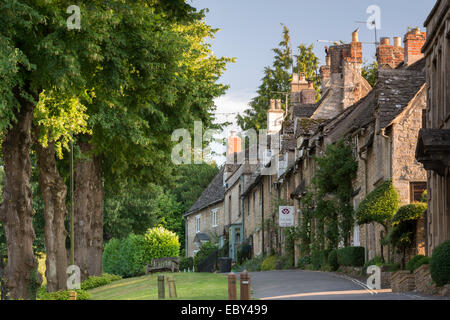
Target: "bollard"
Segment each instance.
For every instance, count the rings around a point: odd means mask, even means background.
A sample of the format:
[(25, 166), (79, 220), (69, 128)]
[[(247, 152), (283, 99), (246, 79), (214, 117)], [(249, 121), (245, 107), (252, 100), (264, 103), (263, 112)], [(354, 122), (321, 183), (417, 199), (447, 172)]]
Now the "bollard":
[(165, 290), (164, 275), (159, 275), (158, 278), (158, 299), (165, 299)]
[(167, 282), (168, 280), (169, 297), (172, 298), (177, 298), (176, 288), (175, 281), (173, 277), (168, 277)]
[(236, 285), (236, 275), (233, 273), (229, 273), (228, 276), (228, 300), (237, 300)]
[(250, 275), (245, 269), (240, 275), (240, 300), (250, 300)]
[(77, 292), (75, 291), (70, 291), (69, 296), (69, 300), (76, 300), (77, 296)]

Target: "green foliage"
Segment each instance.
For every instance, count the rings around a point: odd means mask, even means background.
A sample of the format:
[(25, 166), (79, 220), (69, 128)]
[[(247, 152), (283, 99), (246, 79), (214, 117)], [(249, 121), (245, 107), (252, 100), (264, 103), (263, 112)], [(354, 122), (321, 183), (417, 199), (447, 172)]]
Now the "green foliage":
[(420, 202), (427, 203), (428, 201), (428, 197), (427, 190), (424, 190), (424, 192), (422, 194)]
[(397, 212), (394, 216), (392, 220), (392, 225), (395, 226), (407, 221), (416, 220), (420, 219), (423, 215), (424, 213), (427, 209), (427, 204), (425, 203), (414, 203), (406, 205), (405, 205), (399, 208)]
[(244, 262), (241, 266), (242, 266), (242, 270), (246, 270), (249, 272), (254, 272), (261, 271), (262, 269), (262, 264), (265, 259), (265, 257), (264, 256), (260, 256), (252, 259), (250, 259)]
[(365, 251), (364, 247), (348, 247), (344, 248), (338, 249), (337, 253), (338, 259), (338, 264), (344, 266), (349, 266), (360, 267), (364, 266), (365, 256)]
[(381, 266), (384, 264), (384, 263), (381, 257), (380, 256), (376, 256), (373, 258), (367, 262), (366, 262), (364, 266), (367, 267), (372, 265)]
[[(328, 145), (324, 157), (316, 157), (318, 168), (314, 177), (314, 183), (317, 188), (317, 204), (315, 216), (318, 216), (322, 228), (323, 224), (327, 224), (327, 230), (325, 235), (329, 242), (330, 248), (336, 248), (341, 239), (346, 246), (349, 245), (351, 232), (353, 227), (354, 221), (353, 217), (354, 213), (351, 201), (353, 192), (352, 181), (356, 176), (358, 164), (354, 157), (352, 149), (348, 141), (341, 139), (336, 144)], [(334, 200), (324, 200), (325, 195), (331, 195), (337, 198)]]
[(283, 230), (285, 237), (285, 244), (286, 258), (288, 259), (288, 263), (289, 267), (293, 267), (295, 263), (294, 261), (295, 251), (295, 242), (301, 237), (301, 233), (300, 228), (296, 227), (288, 227), (290, 228), (286, 228)]
[(169, 257), (178, 257), (179, 255), (180, 245), (178, 236), (175, 233), (168, 230), (161, 226), (159, 226), (148, 230), (145, 235), (145, 239), (146, 259), (148, 260)]
[(386, 227), (388, 223), (397, 211), (399, 206), (399, 196), (392, 183), (392, 181), (385, 181), (374, 189), (361, 203), (356, 213), (357, 220), (360, 225), (374, 222), (378, 222)]
[[(47, 290), (45, 286), (43, 286), (39, 289), (37, 297), (38, 300), (70, 300), (70, 294), (71, 290), (67, 290), (54, 292), (51, 293), (47, 292)], [(87, 291), (80, 289), (82, 290), (72, 290), (78, 293), (77, 294), (76, 300), (90, 300), (91, 296)]]
[(278, 259), (279, 258), (275, 255), (272, 255), (265, 258), (261, 265), (261, 271), (268, 271), (275, 270), (276, 268), (276, 263)]
[(299, 257), (297, 264), (297, 268), (301, 269), (305, 269), (306, 265), (307, 265), (311, 264), (311, 260), (309, 256), (304, 256), (300, 258)]
[(281, 256), (277, 258), (275, 265), (275, 269), (278, 270), (284, 270), (292, 268), (293, 264), (292, 265), (292, 260), (290, 256)]
[(332, 269), (332, 271), (336, 271), (339, 267), (337, 251), (335, 248), (334, 250), (330, 251), (330, 252), (328, 255), (328, 264)]
[(450, 283), (450, 240), (447, 240), (436, 247), (433, 251), (430, 263), (430, 270), (431, 276), (433, 280), (438, 286), (442, 286)]
[(198, 271), (199, 267), (199, 265), (215, 251), (218, 250), (218, 246), (215, 244), (211, 242), (207, 242), (202, 244), (202, 246), (199, 251), (198, 251), (194, 257), (194, 266), (196, 271)]
[(366, 63), (362, 68), (361, 73), (362, 75), (374, 89), (378, 81), (378, 64), (377, 59), (370, 64)]
[(251, 258), (252, 248), (250, 243), (246, 241), (237, 247), (237, 262), (238, 264), (242, 264), (245, 260), (247, 260)]
[(314, 271), (315, 270), (320, 270), (322, 266), (323, 266), (327, 265), (328, 261), (328, 252), (330, 251), (325, 250), (321, 250), (313, 249), (311, 255), (311, 263)]
[(409, 271), (413, 272), (421, 266), (425, 264), (429, 264), (431, 259), (430, 258), (430, 257), (422, 255), (416, 255), (410, 260), (406, 266), (406, 270), (411, 270)]
[[(258, 130), (266, 128), (267, 124), (267, 112), (270, 106), (270, 99), (281, 99), (283, 102), (282, 108), (286, 109), (286, 93), (290, 93), (291, 75), (294, 64), (292, 57), (292, 51), (290, 33), (287, 27), (283, 24), (283, 36), (278, 48), (273, 49), (274, 57), (272, 66), (267, 66), (264, 70), (264, 75), (261, 83), (257, 91), (257, 96), (253, 98), (249, 105), (250, 108), (238, 115), (238, 125), (244, 130), (254, 129)], [(305, 73), (314, 84), (317, 92), (320, 92), (320, 80), (317, 76), (318, 60), (313, 51), (313, 45), (307, 47), (301, 43), (299, 47), (300, 52), (296, 59), (297, 66), (293, 69)]]
[(120, 240), (116, 239), (111, 239), (106, 245), (103, 254), (103, 268), (106, 273), (120, 275), (124, 277), (131, 277), (144, 274), (144, 270), (145, 264), (149, 263), (146, 256), (146, 242), (144, 236), (131, 234), (127, 237)]
[(180, 271), (189, 270), (187, 269), (192, 270), (192, 269), (194, 265), (194, 258), (192, 257), (188, 257), (184, 258), (181, 258), (179, 268)]
[(106, 274), (102, 274), (102, 276), (91, 276), (89, 277), (81, 283), (81, 289), (84, 290), (88, 290), (102, 286), (107, 285), (115, 281), (121, 280), (123, 278), (119, 275), (108, 274), (104, 273)]
[(391, 264), (385, 264), (383, 265), (383, 269), (387, 271), (388, 272), (396, 272), (401, 270), (401, 264), (399, 263), (395, 263)]

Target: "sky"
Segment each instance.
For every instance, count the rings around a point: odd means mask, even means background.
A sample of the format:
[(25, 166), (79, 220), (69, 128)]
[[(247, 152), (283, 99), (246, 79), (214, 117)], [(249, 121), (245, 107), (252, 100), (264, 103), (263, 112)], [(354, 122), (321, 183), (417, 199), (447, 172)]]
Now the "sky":
[[(250, 101), (255, 95), (260, 84), (264, 68), (271, 65), (273, 61), (272, 49), (277, 47), (282, 38), (282, 23), (290, 29), (294, 55), (299, 51), (295, 49), (300, 43), (314, 44), (314, 51), (323, 65), (325, 60), (324, 46), (332, 44), (317, 41), (322, 40), (350, 42), (352, 33), (356, 28), (360, 28), (359, 37), (360, 42), (374, 42), (375, 38), (374, 30), (369, 30), (365, 23), (356, 23), (367, 21), (371, 15), (367, 10), (369, 6), (375, 5), (380, 8), (380, 25), (377, 31), (378, 38), (385, 37), (404, 36), (409, 27), (419, 27), (423, 30), (423, 24), (434, 5), (436, 0), (267, 0), (189, 0), (190, 4), (198, 9), (209, 8), (206, 18), (206, 23), (220, 30), (211, 42), (213, 51), (216, 55), (236, 58), (236, 63), (229, 65), (220, 82), (231, 86), (226, 94), (216, 100), (218, 122), (235, 120), (236, 112), (242, 113), (247, 108)], [(363, 43), (363, 58), (368, 62), (373, 61), (376, 45)], [(224, 134), (228, 135), (229, 131), (239, 129), (235, 122), (234, 125), (227, 128)], [(216, 159), (220, 163), (222, 159)]]

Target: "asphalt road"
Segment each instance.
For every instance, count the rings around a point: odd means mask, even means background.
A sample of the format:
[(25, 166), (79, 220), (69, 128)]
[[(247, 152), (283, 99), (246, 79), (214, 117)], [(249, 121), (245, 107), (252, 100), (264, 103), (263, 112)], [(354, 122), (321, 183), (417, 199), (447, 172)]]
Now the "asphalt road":
[(346, 276), (334, 273), (297, 270), (288, 270), (284, 271), (251, 272), (251, 286), (253, 298), (271, 300), (449, 300), (450, 298), (446, 298), (431, 296), (427, 296), (413, 292), (409, 293), (392, 293), (390, 289), (384, 290), (370, 290), (361, 282)]

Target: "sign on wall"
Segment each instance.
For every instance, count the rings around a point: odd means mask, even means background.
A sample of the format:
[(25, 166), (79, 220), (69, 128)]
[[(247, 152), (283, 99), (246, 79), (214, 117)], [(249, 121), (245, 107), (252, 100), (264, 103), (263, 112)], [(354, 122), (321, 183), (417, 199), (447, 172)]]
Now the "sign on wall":
[(280, 206), (279, 209), (279, 226), (282, 227), (293, 227), (294, 225), (294, 207), (292, 206)]

